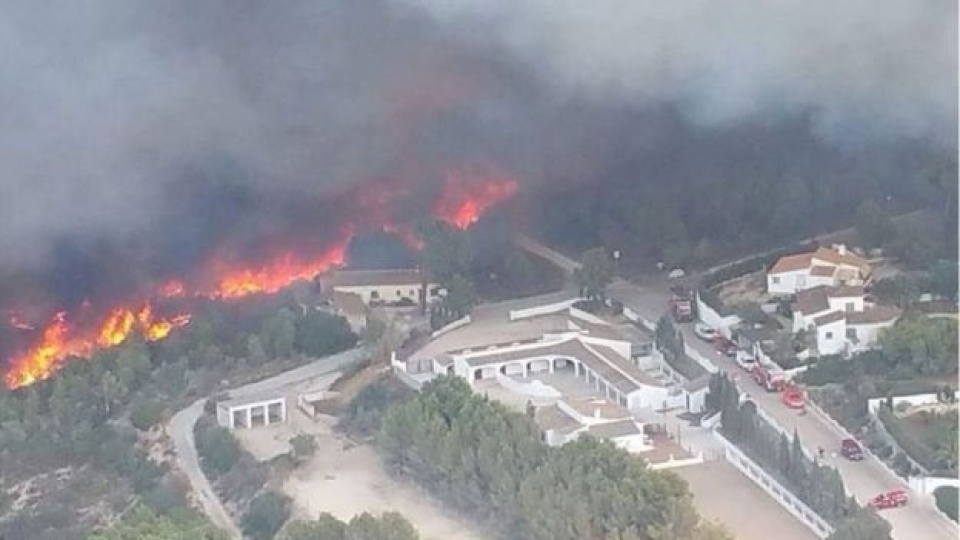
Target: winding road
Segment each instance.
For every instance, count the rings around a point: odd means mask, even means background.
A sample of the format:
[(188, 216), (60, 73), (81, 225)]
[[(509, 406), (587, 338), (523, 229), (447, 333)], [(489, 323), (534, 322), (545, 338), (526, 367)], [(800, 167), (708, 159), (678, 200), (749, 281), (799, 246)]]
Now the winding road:
[[(177, 459), (177, 466), (186, 476), (204, 512), (215, 525), (227, 531), (231, 539), (242, 540), (242, 534), (217, 496), (212, 486), (200, 467), (199, 458), (194, 441), (194, 427), (201, 416), (207, 398), (202, 398), (175, 414), (168, 425), (168, 431), (173, 441)], [(368, 350), (361, 347), (323, 358), (263, 380), (230, 390), (229, 395), (234, 398), (271, 393), (283, 395), (306, 390), (318, 384), (318, 380), (336, 377), (336, 372), (346, 366), (359, 362), (369, 354)]]
[[(690, 354), (702, 356), (721, 369), (744, 381), (740, 387), (759, 407), (789, 432), (795, 429), (809, 451), (815, 452), (818, 447), (839, 452), (838, 443), (848, 435), (832, 420), (813, 411), (803, 415), (783, 405), (777, 393), (767, 393), (754, 384), (733, 361), (717, 353), (712, 346), (698, 339), (692, 331), (692, 324), (679, 325)], [(935, 508), (932, 497), (913, 493), (910, 503), (905, 507), (881, 511), (880, 515), (890, 523), (896, 540), (955, 540), (958, 536), (958, 527)], [(903, 481), (871, 455), (863, 461), (851, 462), (839, 457), (828, 456), (827, 461), (838, 469), (848, 491), (862, 503), (881, 492), (905, 486)], [(656, 321), (665, 313), (669, 292), (665, 283), (655, 287), (644, 287), (619, 279), (608, 287), (608, 295), (618, 300), (648, 321)], [(518, 246), (553, 263), (570, 274), (581, 266), (578, 262), (527, 237), (521, 237), (516, 241)]]

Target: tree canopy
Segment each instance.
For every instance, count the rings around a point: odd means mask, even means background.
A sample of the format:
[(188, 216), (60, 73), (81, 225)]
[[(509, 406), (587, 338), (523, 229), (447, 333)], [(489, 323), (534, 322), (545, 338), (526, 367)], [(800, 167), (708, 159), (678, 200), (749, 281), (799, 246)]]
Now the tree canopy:
[(218, 529), (208, 522), (196, 515), (189, 515), (173, 517), (158, 514), (144, 506), (139, 506), (132, 513), (116, 524), (106, 529), (95, 532), (89, 540), (227, 540), (228, 536), (224, 531)]
[(588, 300), (604, 300), (606, 288), (612, 282), (615, 276), (615, 262), (603, 248), (593, 248), (583, 253), (581, 257), (582, 267), (576, 271), (576, 277), (582, 293)]
[(284, 528), (279, 537), (280, 540), (418, 540), (419, 536), (412, 524), (403, 516), (396, 512), (386, 512), (378, 516), (365, 512), (354, 516), (349, 522), (345, 523), (328, 513), (323, 512), (313, 521), (293, 521)]
[(511, 538), (541, 540), (604, 538), (658, 540), (723, 538), (722, 532), (698, 519), (691, 497), (684, 482), (671, 473), (649, 470), (642, 461), (608, 443), (585, 437), (558, 448), (548, 448), (541, 442), (538, 429), (526, 415), (510, 412), (504, 406), (474, 394), (464, 381), (455, 377), (441, 377), (425, 385), (420, 394), (393, 407), (384, 415), (377, 445), (390, 470), (412, 477), (441, 499)]

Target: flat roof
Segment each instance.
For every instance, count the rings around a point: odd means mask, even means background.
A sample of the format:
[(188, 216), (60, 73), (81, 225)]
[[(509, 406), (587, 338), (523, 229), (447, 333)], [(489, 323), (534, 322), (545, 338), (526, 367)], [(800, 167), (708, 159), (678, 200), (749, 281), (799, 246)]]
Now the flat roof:
[(562, 410), (555, 404), (553, 405), (540, 407), (536, 409), (534, 419), (540, 429), (545, 431), (554, 430), (567, 434), (571, 433), (584, 426), (574, 418)]
[(638, 435), (643, 433), (634, 420), (629, 419), (612, 422), (592, 425), (588, 429), (588, 433), (598, 438), (614, 438)]
[(326, 281), (333, 287), (392, 286), (417, 286), (422, 285), (422, 276), (417, 269), (395, 269), (393, 270), (342, 270), (336, 271), (327, 277)]

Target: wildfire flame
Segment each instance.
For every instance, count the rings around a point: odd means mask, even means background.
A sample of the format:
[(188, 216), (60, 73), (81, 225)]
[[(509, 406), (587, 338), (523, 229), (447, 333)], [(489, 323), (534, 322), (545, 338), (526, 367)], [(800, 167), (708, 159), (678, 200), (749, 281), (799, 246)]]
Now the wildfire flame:
[[(90, 357), (96, 350), (121, 344), (136, 330), (149, 342), (166, 338), (174, 329), (188, 324), (191, 316), (188, 312), (165, 318), (156, 315), (154, 306), (148, 301), (132, 302), (136, 308), (121, 306), (110, 309), (93, 324), (77, 324), (66, 311), (56, 313), (42, 331), (36, 343), (8, 361), (5, 379), (7, 387), (16, 388), (48, 378), (70, 357)], [(158, 299), (192, 295), (226, 300), (239, 298), (254, 294), (275, 293), (300, 280), (308, 280), (329, 269), (344, 262), (347, 247), (354, 233), (354, 227), (348, 226), (326, 251), (315, 257), (304, 258), (293, 251), (283, 253), (259, 266), (238, 266), (215, 260), (207, 271), (214, 277), (208, 286), (192, 287), (182, 280), (172, 280), (158, 285), (150, 297)], [(490, 168), (452, 169), (444, 176), (444, 189), (434, 207), (434, 216), (462, 229), (468, 228), (487, 210), (513, 196), (517, 189), (517, 182), (506, 174), (494, 174)], [(358, 202), (367, 226), (397, 233), (409, 246), (419, 249), (423, 244), (409, 228), (391, 223), (388, 207), (391, 198), (375, 192), (372, 196)], [(8, 320), (12, 326), (24, 330), (36, 330), (11, 312)], [(93, 305), (85, 301), (81, 308), (82, 319), (87, 320)]]
[(466, 229), (476, 222), (484, 212), (512, 197), (517, 192), (517, 182), (513, 178), (503, 174), (497, 174), (485, 166), (484, 168), (465, 168), (448, 170), (445, 176), (444, 190), (435, 210), (435, 216), (461, 229)]

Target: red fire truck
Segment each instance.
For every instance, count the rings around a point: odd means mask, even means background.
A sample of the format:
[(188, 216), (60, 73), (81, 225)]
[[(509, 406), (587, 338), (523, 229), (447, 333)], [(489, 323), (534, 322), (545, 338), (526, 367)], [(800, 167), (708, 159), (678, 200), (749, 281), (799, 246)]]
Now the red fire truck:
[(778, 392), (783, 391), (786, 385), (786, 381), (782, 373), (773, 372), (769, 367), (761, 365), (759, 362), (752, 370), (752, 376), (757, 384), (769, 392)]
[(869, 501), (868, 506), (878, 510), (906, 506), (908, 502), (908, 496), (906, 491), (902, 489), (896, 489), (878, 495)]

